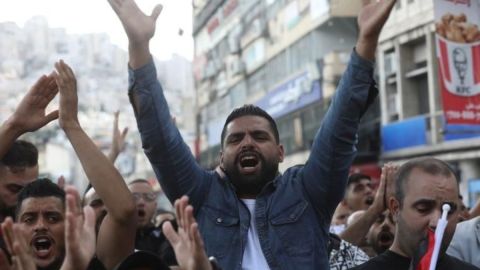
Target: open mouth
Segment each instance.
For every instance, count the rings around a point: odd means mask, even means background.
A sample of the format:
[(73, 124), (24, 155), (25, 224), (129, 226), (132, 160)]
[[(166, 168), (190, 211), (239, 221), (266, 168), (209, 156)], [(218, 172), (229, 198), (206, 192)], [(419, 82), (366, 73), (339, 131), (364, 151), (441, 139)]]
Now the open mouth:
[(255, 171), (260, 161), (257, 154), (256, 153), (248, 152), (250, 153), (245, 153), (240, 156), (239, 160), (239, 164), (242, 170), (247, 173)]
[(386, 232), (381, 232), (378, 237), (380, 244), (385, 245), (391, 245), (394, 239), (394, 235), (392, 233), (388, 232), (384, 231)]
[(38, 236), (33, 239), (31, 243), (32, 248), (36, 257), (43, 259), (47, 258), (51, 254), (53, 243), (53, 242), (49, 237), (45, 236)]
[(368, 205), (372, 205), (374, 201), (374, 197), (370, 196), (365, 199), (365, 203)]
[(140, 208), (137, 212), (138, 216), (141, 218), (145, 217), (146, 213), (145, 210), (141, 209)]

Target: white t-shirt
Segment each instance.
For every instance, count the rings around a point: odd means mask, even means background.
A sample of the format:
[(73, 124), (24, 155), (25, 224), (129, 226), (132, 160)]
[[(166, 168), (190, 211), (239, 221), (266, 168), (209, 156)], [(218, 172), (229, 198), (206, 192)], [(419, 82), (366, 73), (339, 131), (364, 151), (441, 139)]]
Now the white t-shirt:
[(258, 234), (255, 222), (255, 209), (256, 199), (242, 199), (249, 211), (251, 217), (250, 222), (250, 226), (248, 232), (248, 236), (245, 250), (243, 255), (242, 266), (242, 270), (268, 270), (270, 269), (264, 255), (259, 242)]

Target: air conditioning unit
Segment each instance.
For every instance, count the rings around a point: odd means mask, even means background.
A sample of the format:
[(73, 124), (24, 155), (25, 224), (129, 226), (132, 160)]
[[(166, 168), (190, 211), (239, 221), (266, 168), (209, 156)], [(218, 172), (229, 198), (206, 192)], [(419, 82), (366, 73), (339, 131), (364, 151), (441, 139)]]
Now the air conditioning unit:
[(397, 66), (395, 54), (394, 52), (386, 54), (385, 55), (384, 64), (384, 68), (386, 76), (388, 77), (395, 74), (397, 71)]

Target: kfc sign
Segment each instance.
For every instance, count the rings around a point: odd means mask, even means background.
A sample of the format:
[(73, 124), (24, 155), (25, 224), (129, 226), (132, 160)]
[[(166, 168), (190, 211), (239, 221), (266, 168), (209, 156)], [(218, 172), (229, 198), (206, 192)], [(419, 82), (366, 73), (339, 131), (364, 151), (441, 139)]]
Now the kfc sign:
[(440, 85), (442, 93), (444, 111), (446, 120), (448, 124), (480, 124), (480, 23), (479, 19), (480, 15), (480, 1), (436, 0), (435, 3), (436, 36), (437, 54), (439, 70)]

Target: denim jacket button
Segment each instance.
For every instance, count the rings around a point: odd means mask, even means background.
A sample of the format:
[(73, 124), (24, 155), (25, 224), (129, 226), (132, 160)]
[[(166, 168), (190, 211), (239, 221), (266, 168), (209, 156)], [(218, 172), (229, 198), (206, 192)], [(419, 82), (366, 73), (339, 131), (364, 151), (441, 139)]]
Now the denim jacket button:
[(216, 219), (217, 223), (222, 223), (223, 221), (223, 219), (219, 217)]

